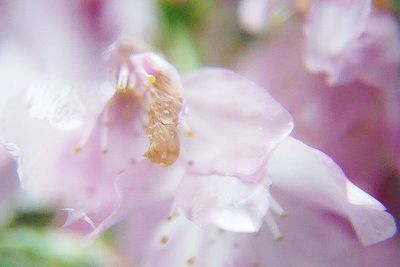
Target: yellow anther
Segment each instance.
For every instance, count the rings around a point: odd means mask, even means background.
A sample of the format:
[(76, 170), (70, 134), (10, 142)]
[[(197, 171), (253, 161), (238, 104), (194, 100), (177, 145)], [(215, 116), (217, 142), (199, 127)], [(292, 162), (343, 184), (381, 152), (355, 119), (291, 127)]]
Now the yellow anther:
[(77, 147), (74, 147), (73, 151), (76, 153), (78, 153), (83, 149), (79, 146), (75, 146)]
[(154, 84), (156, 81), (157, 80), (155, 76), (151, 75), (149, 75), (147, 76), (147, 80), (150, 84)]
[(185, 129), (185, 133), (188, 137), (192, 137), (193, 135), (193, 131), (191, 129), (187, 129), (186, 131)]
[(117, 92), (122, 93), (127, 93), (128, 92), (128, 88), (126, 87), (118, 86), (117, 88)]

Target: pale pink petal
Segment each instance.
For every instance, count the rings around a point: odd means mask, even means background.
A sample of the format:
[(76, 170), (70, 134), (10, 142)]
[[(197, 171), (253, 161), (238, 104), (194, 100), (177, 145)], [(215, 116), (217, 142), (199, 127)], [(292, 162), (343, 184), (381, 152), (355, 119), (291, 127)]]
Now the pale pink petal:
[(239, 19), (243, 28), (251, 33), (260, 33), (266, 26), (269, 13), (271, 6), (271, 2), (274, 2), (276, 0), (240, 0), (238, 10)]
[[(112, 121), (105, 126), (105, 114), (101, 114), (93, 125), (83, 123), (80, 127), (69, 130), (61, 130), (51, 125), (48, 121), (30, 116), (29, 109), (24, 100), (19, 97), (11, 101), (5, 111), (5, 117), (2, 122), (0, 132), (5, 142), (11, 142), (17, 144), (21, 150), (20, 174), (21, 184), (28, 194), (32, 195), (38, 200), (53, 204), (61, 208), (67, 208), (76, 213), (90, 215), (97, 226), (100, 221), (114, 212), (120, 199), (116, 182), (121, 172), (141, 158), (146, 146), (144, 133), (140, 126), (140, 113), (135, 111), (135, 105), (112, 105), (108, 110), (107, 118)], [(57, 98), (52, 103), (57, 106)], [(121, 101), (113, 98), (109, 101)]]
[(98, 55), (101, 51), (99, 46), (89, 38), (87, 30), (84, 26), (84, 17), (80, 15), (78, 1), (56, 1), (41, 0), (34, 3), (17, 0), (15, 1), (5, 1), (4, 8), (4, 12), (8, 19), (7, 26), (8, 34), (13, 37), (28, 51), (32, 53), (39, 70), (52, 75), (61, 76), (66, 79), (91, 80), (97, 80), (104, 75), (105, 71), (101, 64)]
[[(311, 203), (303, 197), (294, 195), (279, 188), (274, 188), (272, 184), (272, 193), (288, 214), (287, 218), (276, 220), (284, 239), (279, 242), (273, 242), (273, 237), (268, 227), (263, 227), (257, 237), (253, 238), (254, 252), (257, 256), (258, 262), (261, 266), (300, 266), (304, 267), (311, 266), (319, 267), (342, 266), (348, 267), (359, 266), (383, 266), (388, 267), (393, 266), (397, 266), (400, 262), (396, 252), (400, 248), (398, 240), (385, 240), (380, 243), (369, 246), (363, 246), (359, 241), (352, 228), (351, 223), (340, 215), (333, 213), (327, 209), (323, 209)], [(324, 200), (321, 196), (320, 203)]]
[(280, 23), (286, 19), (290, 16), (290, 6), (293, 0), (242, 0), (239, 2), (238, 11), (239, 21), (243, 29), (252, 34), (260, 34), (264, 30), (271, 26), (275, 26), (274, 23)]
[(267, 188), (268, 187), (252, 183), (245, 183), (236, 177), (211, 175), (207, 176), (203, 176), (187, 174), (180, 184), (175, 197), (175, 203), (177, 207), (183, 209), (185, 216), (196, 223), (203, 224), (213, 224), (223, 229), (238, 232), (253, 232), (258, 231), (262, 223), (262, 220), (268, 209)]
[(258, 177), (249, 177), (260, 170), (261, 165), (263, 165), (272, 149), (288, 135), (293, 127), (290, 115), (274, 100), (270, 96), (265, 89), (228, 70), (207, 68), (186, 77), (184, 84), (187, 105), (190, 109), (185, 120), (194, 136), (182, 138), (182, 155), (188, 163), (188, 167), (197, 173), (209, 174), (238, 175), (246, 179), (257, 181)]
[(136, 214), (127, 221), (120, 234), (120, 240), (124, 252), (131, 259), (133, 264), (145, 267), (160, 266), (173, 267), (194, 265), (200, 267), (225, 267), (284, 266), (319, 267), (342, 266), (346, 267), (361, 266), (375, 267), (376, 265), (387, 267), (397, 266), (400, 262), (398, 256), (399, 240), (391, 240), (367, 247), (360, 245), (351, 229), (350, 225), (342, 218), (311, 205), (304, 200), (283, 192), (276, 190), (277, 198), (288, 213), (288, 218), (276, 220), (285, 238), (279, 242), (274, 241), (269, 229), (265, 226), (257, 233), (235, 233), (220, 230), (214, 227), (200, 227), (176, 212), (169, 216), (169, 206), (168, 201), (162, 201)]
[(68, 86), (68, 83), (64, 83), (54, 80), (43, 80), (32, 83), (27, 92), (27, 103), (31, 117), (46, 120), (55, 127), (64, 130), (69, 130), (80, 126), (84, 121), (85, 108), (76, 91), (72, 86)]
[(392, 216), (387, 213), (382, 205), (362, 191), (349, 183), (346, 177), (340, 168), (327, 156), (321, 152), (311, 148), (292, 138), (288, 138), (285, 142), (278, 146), (269, 160), (268, 171), (274, 186), (283, 191), (289, 192), (294, 195), (311, 203), (316, 206), (333, 212), (346, 217), (350, 220), (359, 238), (363, 244), (372, 244), (388, 238), (394, 234), (396, 227)]
[(361, 36), (348, 47), (337, 60), (336, 69), (330, 74), (329, 79), (332, 83), (342, 84), (354, 80), (360, 80), (375, 87), (387, 90), (391, 90), (395, 89), (399, 81), (398, 72), (400, 65), (400, 45), (399, 28), (396, 19), (390, 15), (383, 13), (375, 12), (370, 15), (366, 23), (365, 28)]
[(212, 226), (211, 227), (199, 226), (185, 218), (182, 214), (174, 213), (168, 217), (168, 202), (164, 201), (146, 209), (130, 218), (125, 225), (123, 234), (120, 239), (124, 252), (132, 259), (132, 263), (143, 267), (162, 266), (168, 267), (183, 266), (218, 267), (248, 267), (252, 266), (254, 255), (251, 255), (251, 246), (246, 247), (246, 243), (242, 242), (242, 249), (245, 249), (248, 253), (238, 253), (239, 249), (237, 241), (241, 240), (243, 235), (237, 235), (224, 231)]
[[(97, 222), (90, 236), (95, 237), (106, 230), (111, 226), (126, 218), (129, 214), (141, 213), (143, 209), (150, 207), (155, 203), (159, 203), (172, 196), (176, 190), (178, 184), (184, 173), (182, 165), (178, 164), (168, 167), (161, 167), (145, 159), (129, 167), (115, 179), (114, 186), (116, 195), (108, 200), (111, 209), (105, 212), (98, 214), (86, 214), (90, 218), (93, 216), (94, 221)], [(165, 209), (170, 210), (171, 206)], [(170, 204), (170, 201), (165, 202)]]
[(371, 0), (317, 0), (312, 2), (305, 30), (306, 34), (307, 46), (306, 61), (309, 68), (314, 71), (321, 71), (329, 73), (336, 71), (334, 63), (336, 57), (350, 44), (357, 39), (365, 28), (366, 22), (371, 9)]
[(114, 34), (113, 38), (126, 37), (133, 38), (135, 42), (142, 43), (146, 42), (150, 44), (153, 40), (157, 31), (158, 21), (159, 16), (157, 8), (157, 4), (155, 0), (141, 1), (117, 0), (115, 1), (104, 1), (102, 11), (98, 23), (100, 25), (104, 28), (111, 30)]

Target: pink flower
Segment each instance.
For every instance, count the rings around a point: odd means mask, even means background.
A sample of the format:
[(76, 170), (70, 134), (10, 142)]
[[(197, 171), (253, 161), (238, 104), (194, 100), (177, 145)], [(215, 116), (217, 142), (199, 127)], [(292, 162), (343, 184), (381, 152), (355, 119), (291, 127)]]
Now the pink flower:
[[(262, 186), (264, 199), (268, 199), (266, 215), (262, 218), (263, 226), (258, 233), (240, 233), (222, 230), (213, 223), (199, 225), (188, 220), (179, 212), (169, 213), (168, 201), (162, 201), (132, 217), (126, 227), (121, 238), (122, 245), (135, 264), (143, 267), (160, 265), (167, 266), (258, 266), (266, 266), (270, 264), (274, 266), (330, 266), (334, 265), (349, 266), (374, 266), (378, 263), (383, 266), (395, 266), (398, 262), (395, 243), (383, 250), (384, 254), (380, 255), (380, 248), (387, 245), (375, 245), (369, 248), (361, 247), (356, 237), (365, 245), (374, 243), (392, 236), (395, 230), (393, 218), (388, 214), (380, 203), (362, 191), (347, 180), (340, 168), (326, 155), (292, 138), (288, 138), (272, 153), (268, 162), (266, 176), (273, 184)], [(225, 217), (226, 222), (240, 225), (243, 221), (236, 217)], [(239, 194), (241, 190), (234, 189), (231, 182), (225, 181), (226, 185)], [(233, 210), (241, 207), (239, 202), (227, 209)], [(250, 210), (256, 210), (261, 206), (249, 205)]]
[(180, 188), (193, 185), (185, 180), (194, 176), (209, 179), (214, 176), (237, 176), (256, 183), (271, 151), (290, 133), (292, 127), (291, 116), (260, 87), (229, 71), (220, 69), (202, 69), (184, 78), (183, 82), (174, 67), (158, 55), (151, 53), (136, 53), (134, 47), (121, 43), (107, 52), (109, 70), (115, 80), (115, 85), (82, 84), (50, 79), (31, 84), (27, 94), (21, 93), (7, 104), (1, 133), (5, 141), (14, 143), (22, 150), (21, 179), (23, 188), (38, 197), (57, 204), (71, 212), (68, 224), (82, 218), (97, 229), (94, 233), (102, 231), (134, 210), (165, 197), (174, 195), (178, 183), (182, 180)]
[[(400, 66), (400, 53), (398, 49), (400, 43), (398, 27), (395, 19), (373, 7), (370, 0), (314, 0), (305, 6), (308, 10), (304, 25), (305, 41), (305, 54), (304, 58), (307, 66), (311, 71), (325, 74), (328, 82), (332, 84), (343, 84), (357, 80), (361, 80), (373, 86), (393, 89), (398, 86), (397, 72)], [(246, 29), (255, 32), (261, 31), (267, 24), (267, 19), (272, 20), (273, 14), (279, 13), (282, 21), (295, 11), (295, 1), (276, 1), (272, 0), (248, 1), (240, 1), (239, 12), (242, 23)], [(376, 72), (376, 69), (381, 69), (381, 72)]]
[[(349, 178), (371, 193), (378, 194), (385, 181), (396, 168), (395, 139), (396, 133), (399, 129), (395, 122), (399, 120), (394, 112), (397, 101), (397, 97), (388, 98), (387, 94), (392, 91), (384, 88), (375, 88), (361, 81), (339, 86), (331, 86), (326, 83), (323, 76), (311, 73), (306, 67), (302, 59), (304, 45), (304, 41), (300, 28), (300, 24), (292, 23), (283, 29), (278, 37), (266, 46), (260, 46), (242, 58), (239, 69), (247, 76), (268, 88), (272, 95), (286, 107), (294, 117), (295, 125), (294, 136), (332, 156), (345, 171)], [(380, 69), (375, 69), (376, 73), (385, 72)]]
[[(326, 33), (327, 36), (320, 34), (317, 29), (313, 29), (311, 25), (316, 25), (312, 21), (312, 16), (308, 24), (309, 35), (306, 42), (307, 46), (306, 57), (307, 66), (313, 71), (321, 72), (327, 75), (328, 82), (332, 84), (345, 84), (356, 80), (360, 80), (375, 87), (394, 90), (398, 84), (397, 72), (400, 66), (400, 53), (398, 49), (400, 46), (399, 30), (395, 19), (389, 15), (383, 13), (375, 12), (366, 17), (361, 31), (356, 35), (355, 26), (342, 26), (347, 29), (350, 29), (356, 38), (344, 41), (340, 48), (328, 50), (326, 43), (334, 43), (327, 39), (328, 34), (332, 39), (341, 40), (341, 37), (336, 35), (337, 31), (337, 25), (332, 25), (332, 31)], [(317, 37), (319, 41), (315, 40)]]

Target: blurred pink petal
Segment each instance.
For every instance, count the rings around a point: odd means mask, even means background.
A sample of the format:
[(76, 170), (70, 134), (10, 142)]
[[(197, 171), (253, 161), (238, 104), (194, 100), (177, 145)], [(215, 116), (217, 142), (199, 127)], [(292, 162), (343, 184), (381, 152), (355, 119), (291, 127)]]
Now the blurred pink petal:
[[(391, 151), (394, 147), (394, 132), (398, 131), (398, 116), (394, 115), (399, 98), (384, 96), (393, 91), (382, 88), (375, 88), (360, 82), (339, 86), (328, 86), (321, 75), (311, 73), (305, 66), (302, 58), (304, 45), (304, 41), (301, 31), (302, 24), (292, 23), (286, 26), (275, 39), (268, 44), (253, 47), (251, 51), (244, 55), (239, 65), (240, 72), (263, 85), (294, 117), (295, 126), (294, 133), (295, 137), (323, 151), (329, 155), (342, 167), (349, 178), (367, 191), (376, 195), (387, 178), (393, 171), (393, 162), (395, 158)], [(377, 73), (385, 72), (380, 69), (376, 69)]]
[(307, 23), (305, 27), (307, 44), (307, 64), (311, 70), (318, 71), (326, 71), (329, 73), (333, 71), (333, 67), (331, 62), (345, 50), (349, 44), (358, 38), (365, 29), (366, 22), (371, 9), (371, 0), (317, 0), (312, 2), (308, 17)]
[(338, 84), (342, 82), (341, 80), (354, 80), (358, 79), (375, 87), (390, 90), (396, 90), (399, 82), (398, 71), (400, 68), (400, 32), (396, 19), (388, 14), (376, 12), (370, 15), (364, 31), (360, 37), (345, 51), (344, 58), (343, 68), (332, 74), (332, 79), (337, 80)]
[(278, 146), (268, 163), (268, 173), (272, 181), (273, 185), (283, 191), (286, 190), (299, 198), (304, 199), (316, 206), (336, 213), (342, 216), (346, 216), (352, 224), (361, 242), (366, 245), (375, 243), (391, 237), (395, 232), (396, 228), (393, 217), (385, 211), (384, 206), (350, 182), (339, 167), (327, 156), (317, 150), (311, 148), (292, 138), (288, 138), (285, 142)]
[(243, 29), (250, 33), (255, 34), (260, 34), (264, 29), (268, 29), (269, 26), (274, 26), (273, 24), (276, 22), (280, 22), (290, 16), (290, 7), (292, 3), (292, 0), (241, 0), (239, 2), (238, 11), (239, 21)]
[(251, 33), (257, 33), (261, 32), (267, 22), (267, 18), (272, 4), (273, 4), (274, 0), (243, 0), (239, 2), (238, 13), (239, 19), (244, 29)]

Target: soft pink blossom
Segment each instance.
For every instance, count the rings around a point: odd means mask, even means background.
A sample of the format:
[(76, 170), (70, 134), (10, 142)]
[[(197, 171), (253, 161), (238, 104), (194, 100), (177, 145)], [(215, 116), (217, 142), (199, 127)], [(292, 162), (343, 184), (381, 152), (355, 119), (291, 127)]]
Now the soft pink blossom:
[[(304, 59), (308, 68), (314, 72), (323, 73), (330, 84), (343, 84), (357, 80), (361, 80), (375, 87), (393, 89), (398, 87), (398, 70), (400, 66), (400, 53), (398, 48), (400, 45), (399, 32), (396, 20), (388, 14), (383, 13), (372, 6), (372, 0), (313, 0), (306, 6), (307, 12), (304, 24), (303, 31), (305, 36)], [(260, 32), (267, 23), (266, 18), (281, 9), (286, 10), (286, 13), (295, 13), (295, 1), (287, 2), (265, 0), (257, 1), (244, 1), (240, 2), (239, 10), (240, 18), (245, 28), (249, 28), (254, 32)], [(284, 7), (277, 8), (278, 3)], [(382, 71), (376, 72), (376, 68)]]
[[(396, 152), (398, 148), (394, 137), (398, 136), (398, 117), (395, 111), (398, 106), (399, 98), (395, 95), (388, 97), (393, 91), (385, 88), (385, 84), (381, 87), (376, 88), (361, 81), (355, 81), (348, 84), (335, 86), (327, 84), (323, 75), (314, 74), (309, 71), (302, 60), (305, 43), (304, 37), (301, 32), (302, 24), (295, 22), (287, 25), (273, 41), (253, 47), (251, 52), (243, 56), (239, 68), (242, 73), (266, 87), (276, 99), (286, 107), (294, 117), (295, 127), (294, 136), (332, 156), (344, 170), (348, 177), (367, 191), (377, 195), (388, 178), (396, 169)], [(385, 69), (375, 68), (376, 76), (385, 75)]]
[[(173, 196), (178, 182), (182, 179), (180, 188), (191, 187), (190, 177), (209, 179), (215, 176), (237, 176), (256, 183), (270, 153), (292, 130), (291, 116), (260, 87), (229, 71), (221, 69), (202, 69), (184, 78), (183, 82), (174, 67), (158, 55), (146, 52), (135, 54), (135, 48), (120, 44), (106, 53), (112, 82), (104, 82), (93, 89), (90, 84), (53, 79), (46, 79), (32, 83), (26, 92), (22, 91), (5, 106), (1, 134), (4, 140), (16, 144), (22, 152), (21, 173), (21, 184), (26, 191), (41, 199), (58, 205), (70, 213), (67, 224), (72, 224), (80, 218), (96, 229), (94, 233), (98, 233), (121, 219), (132, 211), (168, 195)], [(250, 220), (253, 232), (259, 227)], [(225, 205), (235, 200), (229, 200)]]
[[(339, 167), (326, 155), (292, 138), (287, 138), (271, 155), (267, 168), (267, 176), (273, 184), (263, 186), (265, 199), (269, 199), (269, 207), (262, 220), (263, 226), (258, 233), (239, 233), (224, 230), (215, 226), (213, 222), (200, 225), (189, 220), (178, 210), (174, 212), (169, 209), (168, 200), (157, 203), (131, 218), (121, 237), (121, 241), (127, 255), (132, 259), (133, 263), (143, 267), (160, 265), (167, 266), (179, 266), (183, 265), (208, 266), (283, 266), (374, 266), (378, 264), (384, 266), (393, 266), (399, 263), (396, 254), (398, 241), (392, 240), (384, 244), (362, 247), (356, 237), (365, 245), (375, 243), (393, 235), (395, 228), (393, 218), (386, 212), (381, 204), (348, 181)], [(226, 217), (226, 223), (239, 224), (243, 222), (240, 218)], [(241, 208), (232, 204), (227, 210)], [(226, 184), (232, 188), (230, 181)]]

